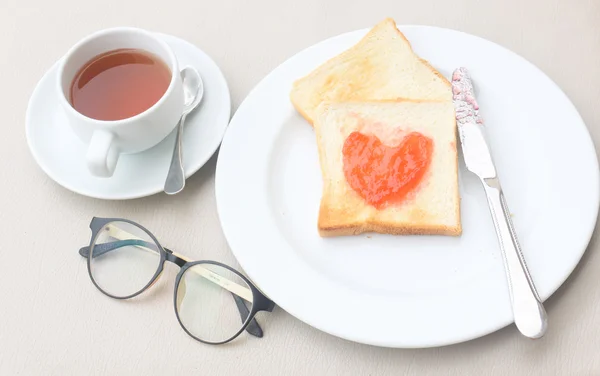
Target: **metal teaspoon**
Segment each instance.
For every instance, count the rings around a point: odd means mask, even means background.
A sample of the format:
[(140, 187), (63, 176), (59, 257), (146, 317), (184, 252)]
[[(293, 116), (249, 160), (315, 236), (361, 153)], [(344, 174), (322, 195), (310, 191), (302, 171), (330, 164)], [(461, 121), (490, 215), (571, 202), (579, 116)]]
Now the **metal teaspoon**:
[(181, 75), (183, 83), (184, 97), (184, 107), (181, 118), (178, 125), (174, 149), (170, 166), (164, 187), (164, 192), (171, 195), (177, 194), (182, 191), (185, 185), (185, 175), (182, 158), (182, 150), (181, 146), (183, 129), (186, 117), (190, 113), (196, 108), (201, 101), (204, 93), (203, 83), (200, 75), (196, 69), (188, 66), (181, 71)]

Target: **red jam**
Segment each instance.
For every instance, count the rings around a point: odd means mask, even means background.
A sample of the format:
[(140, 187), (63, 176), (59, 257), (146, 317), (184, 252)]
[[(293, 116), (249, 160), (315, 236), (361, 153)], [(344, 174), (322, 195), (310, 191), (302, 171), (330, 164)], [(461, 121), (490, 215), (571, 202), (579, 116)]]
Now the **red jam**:
[(407, 194), (417, 187), (430, 164), (433, 148), (433, 140), (417, 132), (408, 133), (398, 146), (392, 147), (385, 145), (374, 135), (366, 135), (359, 132), (353, 132), (347, 138), (343, 146), (343, 153), (344, 173), (347, 181), (352, 188), (371, 205), (379, 209), (383, 208), (389, 203), (397, 203), (403, 200)]

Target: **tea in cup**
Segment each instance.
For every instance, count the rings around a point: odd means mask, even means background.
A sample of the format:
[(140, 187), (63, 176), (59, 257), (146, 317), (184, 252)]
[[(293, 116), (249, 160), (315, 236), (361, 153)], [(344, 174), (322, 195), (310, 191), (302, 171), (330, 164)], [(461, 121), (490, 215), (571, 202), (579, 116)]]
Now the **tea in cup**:
[(134, 28), (114, 28), (95, 33), (85, 38), (70, 49), (59, 65), (58, 88), (61, 103), (71, 128), (78, 137), (87, 144), (86, 163), (89, 170), (95, 176), (110, 177), (114, 172), (120, 154), (141, 152), (158, 144), (175, 128), (183, 110), (184, 103), (182, 82), (177, 59), (169, 46), (152, 32)]

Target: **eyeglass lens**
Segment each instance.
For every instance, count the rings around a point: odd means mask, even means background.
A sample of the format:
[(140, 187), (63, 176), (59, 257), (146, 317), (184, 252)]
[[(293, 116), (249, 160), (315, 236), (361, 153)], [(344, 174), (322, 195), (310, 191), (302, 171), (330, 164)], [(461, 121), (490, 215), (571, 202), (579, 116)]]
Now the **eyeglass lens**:
[(93, 243), (89, 259), (91, 276), (99, 288), (110, 295), (121, 298), (130, 296), (139, 292), (151, 282), (160, 266), (161, 256), (157, 245), (146, 231), (135, 225), (126, 222), (116, 221), (107, 224), (99, 231)]
[(224, 267), (209, 263), (195, 264), (187, 269), (182, 276), (176, 292), (176, 310), (180, 321), (189, 333), (205, 342), (216, 343), (230, 339), (240, 332), (248, 319), (249, 314), (252, 309), (253, 297), (251, 288), (238, 274)]

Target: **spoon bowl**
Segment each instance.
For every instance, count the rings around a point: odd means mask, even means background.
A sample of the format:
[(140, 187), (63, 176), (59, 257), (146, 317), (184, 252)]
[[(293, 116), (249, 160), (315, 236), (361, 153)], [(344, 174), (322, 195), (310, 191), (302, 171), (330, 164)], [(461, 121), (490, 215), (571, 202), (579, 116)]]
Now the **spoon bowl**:
[(199, 73), (195, 68), (188, 66), (181, 71), (181, 75), (183, 83), (184, 95), (184, 107), (183, 114), (186, 115), (193, 111), (197, 107), (201, 101), (203, 97), (204, 91), (203, 82)]

